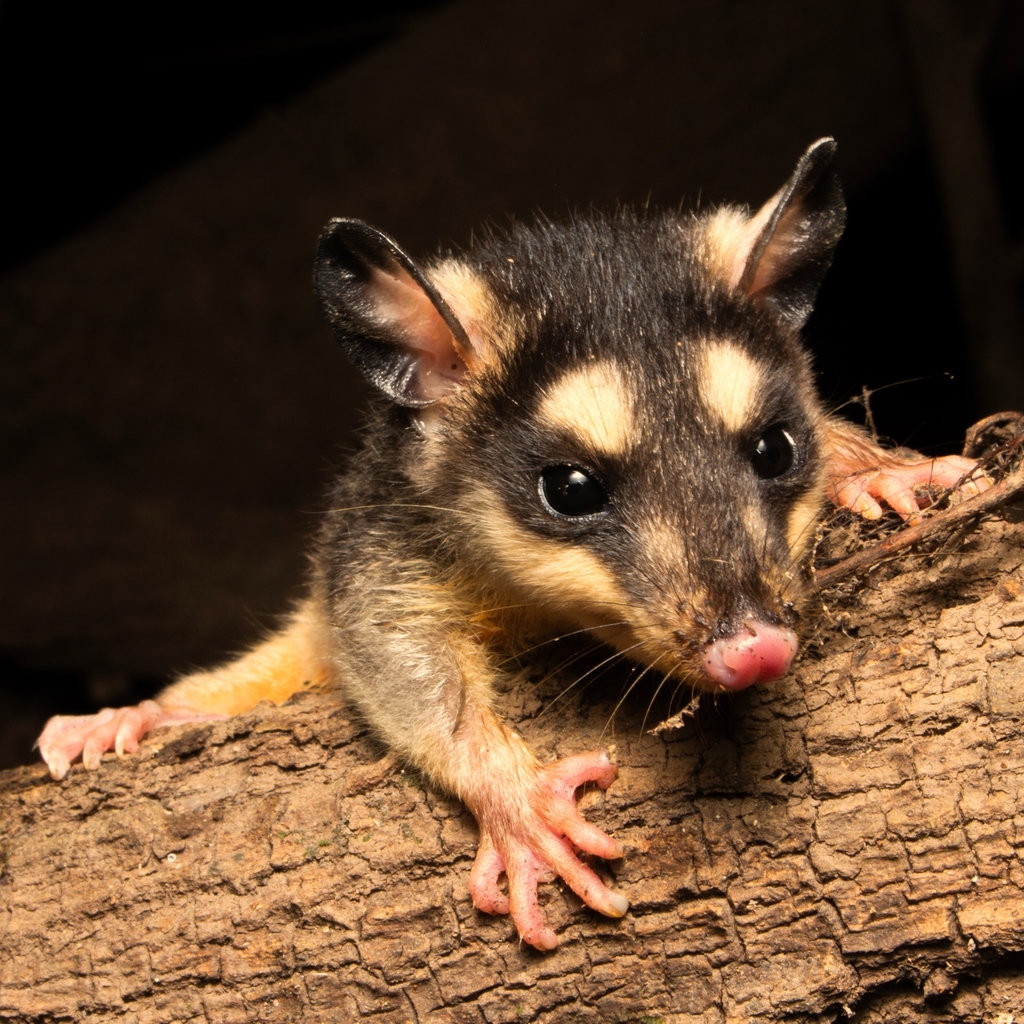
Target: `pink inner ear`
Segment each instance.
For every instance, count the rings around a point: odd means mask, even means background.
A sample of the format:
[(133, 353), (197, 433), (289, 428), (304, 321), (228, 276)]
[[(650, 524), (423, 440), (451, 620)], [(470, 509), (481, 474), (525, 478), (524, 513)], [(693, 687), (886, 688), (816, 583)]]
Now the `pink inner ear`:
[[(788, 275), (792, 266), (792, 258), (802, 242), (799, 219), (802, 215), (802, 205), (796, 202), (783, 211), (766, 242), (762, 237), (783, 198), (781, 190), (763, 205), (736, 234), (728, 249), (729, 283), (733, 289), (743, 288), (750, 295), (772, 286)], [(750, 262), (756, 260), (755, 266), (751, 269)]]
[[(749, 259), (764, 229), (774, 212), (781, 197), (781, 193), (774, 196), (746, 222), (727, 248), (729, 272), (728, 281), (731, 288), (738, 289), (746, 272)], [(750, 291), (756, 290), (751, 286)]]
[(416, 357), (417, 398), (432, 401), (442, 398), (453, 390), (467, 372), (466, 362), (458, 350), (453, 333), (426, 292), (403, 268), (396, 266), (387, 271), (377, 268), (373, 269), (368, 291), (374, 302), (377, 318), (386, 325), (391, 326), (406, 348)]
[(767, 244), (762, 253), (748, 291), (752, 295), (765, 288), (771, 286), (788, 275), (792, 266), (792, 258), (801, 240), (796, 222), (801, 215), (801, 208), (797, 204), (791, 206), (782, 213)]

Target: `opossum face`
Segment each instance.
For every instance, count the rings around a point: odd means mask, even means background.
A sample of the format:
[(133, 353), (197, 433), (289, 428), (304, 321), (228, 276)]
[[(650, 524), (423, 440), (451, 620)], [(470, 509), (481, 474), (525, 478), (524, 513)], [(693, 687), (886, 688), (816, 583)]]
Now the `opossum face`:
[[(753, 218), (729, 208), (710, 215), (589, 218), (566, 225), (515, 229), (456, 260), (421, 271), (387, 240), (363, 244), (373, 261), (355, 298), (324, 300), (343, 341), (358, 311), (362, 338), (394, 332), (405, 340), (385, 359), (377, 348), (355, 353), (368, 373), (397, 401), (413, 408), (420, 433), (410, 451), (418, 484), (437, 505), (457, 508), (455, 541), (468, 571), (494, 599), (532, 610), (536, 619), (576, 624), (662, 672), (732, 689), (785, 672), (796, 648), (793, 631), (804, 580), (803, 566), (822, 499), (821, 417), (797, 335), (842, 226), (842, 201), (828, 168), (832, 151), (826, 142), (808, 152), (790, 183)], [(321, 245), (321, 295), (353, 264), (350, 236), (341, 255)], [(373, 229), (341, 221), (331, 239)]]
[(822, 497), (817, 408), (804, 357), (789, 329), (722, 282), (698, 257), (708, 226), (700, 220), (620, 218), (518, 231), (475, 258), (476, 290), (500, 316), (492, 336), (504, 338), (502, 356), (453, 411), (437, 446), (445, 449), (434, 470), (465, 513), (465, 544), (491, 577), (511, 585), (510, 603), (526, 602), (544, 616), (595, 629), (595, 635), (663, 671), (703, 680), (709, 643), (738, 635), (748, 621), (781, 630), (793, 628), (804, 581), (803, 564)]

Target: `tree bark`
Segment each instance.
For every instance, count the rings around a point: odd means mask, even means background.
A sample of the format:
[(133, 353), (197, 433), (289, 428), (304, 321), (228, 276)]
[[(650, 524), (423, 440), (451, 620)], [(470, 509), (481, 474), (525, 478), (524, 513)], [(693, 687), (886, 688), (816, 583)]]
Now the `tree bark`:
[(610, 790), (582, 796), (588, 817), (626, 845), (624, 860), (601, 868), (632, 904), (624, 920), (601, 919), (558, 883), (542, 887), (542, 901), (562, 944), (548, 955), (518, 945), (509, 920), (477, 914), (466, 893), (477, 833), (469, 813), (390, 759), (338, 696), (312, 696), (210, 726), (157, 733), (136, 756), (52, 783), (41, 765), (0, 774), (0, 1020), (166, 1022), (374, 1022), (777, 1021), (1009, 1021), (1024, 1003), (1024, 740), (1024, 513), (1012, 506), (933, 554), (912, 554), (826, 593), (803, 655), (788, 679), (729, 698), (709, 699), (682, 728), (651, 735), (646, 729), (674, 709), (661, 695), (634, 692), (615, 710), (631, 676), (626, 666), (592, 672), (559, 700), (565, 686), (604, 659), (594, 652), (556, 675), (526, 674), (502, 696), (502, 710), (544, 759), (613, 743), (621, 774)]

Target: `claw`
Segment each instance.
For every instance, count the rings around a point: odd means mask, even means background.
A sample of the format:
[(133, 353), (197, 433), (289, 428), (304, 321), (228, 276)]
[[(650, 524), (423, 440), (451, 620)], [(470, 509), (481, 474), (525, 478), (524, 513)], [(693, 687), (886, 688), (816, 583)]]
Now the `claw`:
[(47, 723), (36, 744), (54, 779), (59, 781), (66, 776), (72, 762), (80, 754), (85, 767), (90, 770), (98, 769), (105, 751), (114, 750), (119, 758), (137, 751), (141, 740), (148, 732), (158, 727), (224, 718), (224, 715), (195, 712), (190, 709), (165, 709), (153, 700), (146, 700), (135, 706), (116, 709), (107, 708), (93, 715), (73, 716), (54, 716)]
[(498, 882), (500, 876), (505, 870), (505, 863), (501, 856), (494, 848), (489, 836), (483, 835), (481, 840), (471, 873), (469, 886), (474, 905), (483, 912), (493, 915), (507, 915), (510, 910), (508, 897), (499, 889)]
[[(595, 872), (578, 859), (577, 850), (607, 859), (622, 857), (623, 851), (619, 843), (580, 816), (575, 800), (576, 789), (590, 781), (605, 789), (616, 777), (617, 769), (602, 751), (574, 756), (537, 769), (535, 783), (522, 799), (505, 802), (490, 815), (480, 808), (481, 842), (470, 880), (470, 891), (476, 908), (491, 914), (510, 913), (523, 941), (545, 951), (556, 947), (559, 939), (547, 925), (538, 902), (538, 885), (556, 874), (590, 907), (609, 917), (622, 917), (628, 909), (628, 900), (607, 888)], [(502, 873), (506, 875), (509, 896), (503, 894), (497, 884)]]
[(829, 489), (833, 502), (838, 506), (848, 508), (869, 519), (879, 519), (883, 513), (879, 499), (887, 504), (904, 519), (912, 522), (917, 519), (921, 510), (921, 503), (913, 487), (929, 487), (947, 490), (956, 489), (956, 494), (963, 497), (977, 495), (992, 485), (992, 481), (973, 460), (957, 456), (948, 456), (943, 458), (894, 461), (887, 465), (833, 478)]

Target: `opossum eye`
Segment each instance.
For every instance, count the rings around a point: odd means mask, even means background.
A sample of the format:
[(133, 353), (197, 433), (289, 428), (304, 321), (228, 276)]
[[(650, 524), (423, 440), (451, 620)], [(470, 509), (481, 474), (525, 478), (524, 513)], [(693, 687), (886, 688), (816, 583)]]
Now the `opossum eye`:
[(599, 482), (583, 471), (571, 465), (559, 465), (545, 468), (539, 477), (538, 489), (543, 502), (549, 511), (559, 516), (570, 518), (586, 518), (602, 514), (607, 510), (608, 496)]
[(767, 429), (757, 442), (752, 458), (755, 471), (761, 479), (772, 479), (783, 475), (791, 469), (796, 461), (796, 446), (792, 437), (781, 424), (775, 424)]

